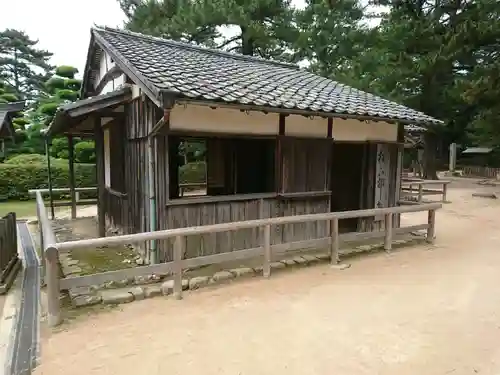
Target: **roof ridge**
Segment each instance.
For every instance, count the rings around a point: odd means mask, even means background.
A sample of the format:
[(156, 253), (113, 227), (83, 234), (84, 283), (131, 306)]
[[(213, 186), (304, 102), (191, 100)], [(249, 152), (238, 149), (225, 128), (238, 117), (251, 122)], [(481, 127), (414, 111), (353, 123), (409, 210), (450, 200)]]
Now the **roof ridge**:
[(145, 34), (126, 30), (115, 29), (107, 26), (102, 27), (94, 26), (91, 30), (110, 32), (118, 34), (123, 34), (144, 39), (169, 45), (175, 47), (180, 47), (203, 53), (214, 54), (222, 57), (226, 57), (244, 61), (253, 62), (300, 70), (299, 66), (295, 64), (271, 60), (256, 56), (249, 56), (220, 50), (191, 44)]

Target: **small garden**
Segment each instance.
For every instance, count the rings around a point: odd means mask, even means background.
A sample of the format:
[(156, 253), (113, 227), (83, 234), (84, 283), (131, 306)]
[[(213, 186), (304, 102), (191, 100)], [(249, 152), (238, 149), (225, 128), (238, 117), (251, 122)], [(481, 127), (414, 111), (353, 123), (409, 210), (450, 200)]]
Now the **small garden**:
[[(27, 193), (31, 189), (48, 189), (48, 170), (46, 156), (38, 154), (22, 154), (9, 158), (0, 164), (0, 217), (11, 211), (16, 211), (19, 217), (35, 216), (35, 207), (34, 202), (28, 200), (34, 199)], [(179, 170), (179, 178), (181, 183), (196, 183), (205, 181), (205, 163), (201, 161), (193, 161), (181, 166)], [(69, 169), (68, 160), (51, 157), (52, 188), (64, 188), (69, 186)], [(96, 186), (96, 166), (92, 163), (75, 163), (75, 180), (77, 187), (91, 187)], [(54, 194), (54, 200), (68, 199), (68, 194)]]

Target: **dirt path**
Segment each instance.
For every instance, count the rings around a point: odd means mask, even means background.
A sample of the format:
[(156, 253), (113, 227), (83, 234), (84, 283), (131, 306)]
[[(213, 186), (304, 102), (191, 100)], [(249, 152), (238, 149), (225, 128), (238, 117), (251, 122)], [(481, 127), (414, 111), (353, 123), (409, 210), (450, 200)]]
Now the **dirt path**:
[[(451, 189), (450, 197), (455, 203), (447, 205), (437, 216), (437, 239), (435, 247), (423, 246), (403, 249), (388, 256), (381, 254), (355, 259), (351, 268), (344, 271), (332, 270), (325, 265), (281, 273), (268, 280), (257, 278), (220, 287), (186, 294), (184, 301), (157, 298), (124, 306), (122, 310), (97, 315), (71, 324), (62, 332), (44, 336), (42, 344), (42, 364), (34, 373), (39, 375), (80, 374), (189, 375), (324, 374), (410, 374), (500, 374), (500, 239), (500, 203), (493, 200), (471, 198), (471, 190)], [(464, 202), (457, 203), (460, 196), (464, 197)]]

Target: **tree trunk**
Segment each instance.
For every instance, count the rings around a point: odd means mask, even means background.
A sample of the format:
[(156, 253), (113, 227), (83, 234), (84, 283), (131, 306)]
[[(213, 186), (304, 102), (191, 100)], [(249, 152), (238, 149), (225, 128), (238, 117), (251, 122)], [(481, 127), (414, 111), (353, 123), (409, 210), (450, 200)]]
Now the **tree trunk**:
[(425, 134), (424, 158), (424, 163), (423, 167), (424, 171), (423, 179), (438, 180), (437, 174), (436, 165), (436, 153), (437, 143), (436, 134), (432, 133)]
[(240, 26), (241, 32), (241, 43), (242, 43), (241, 47), (241, 51), (243, 55), (246, 55), (253, 56), (254, 52), (254, 42), (253, 38), (250, 37), (249, 33), (248, 28), (244, 26)]

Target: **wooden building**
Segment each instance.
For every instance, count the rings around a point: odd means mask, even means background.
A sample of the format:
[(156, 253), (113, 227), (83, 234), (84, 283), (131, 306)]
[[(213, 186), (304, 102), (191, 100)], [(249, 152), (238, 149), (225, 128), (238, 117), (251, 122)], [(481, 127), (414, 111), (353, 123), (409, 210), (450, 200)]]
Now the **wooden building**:
[[(300, 69), (294, 65), (223, 52), (125, 31), (95, 28), (92, 33), (82, 91), (83, 100), (61, 108), (47, 132), (49, 136), (61, 134), (91, 136), (95, 139), (98, 165), (99, 213), (101, 235), (105, 234), (104, 223), (128, 233), (282, 216), (393, 206), (398, 204), (401, 162), (405, 124), (436, 124), (440, 121), (408, 108)], [(205, 196), (182, 197), (179, 193), (179, 144), (194, 139), (206, 144), (207, 186)], [(193, 257), (259, 246), (260, 234), (255, 230), (243, 230), (238, 232), (214, 234), (188, 239), (185, 257)], [(290, 225), (273, 228), (272, 243), (297, 242), (328, 237), (328, 225), (322, 222)], [(373, 231), (382, 227), (383, 217), (340, 221), (340, 231)], [(153, 243), (148, 246), (152, 261), (170, 260), (169, 243)]]
[(14, 140), (15, 134), (15, 130), (12, 121), (13, 117), (19, 112), (23, 110), (25, 105), (24, 101), (17, 101), (19, 102), (4, 103), (0, 103), (0, 158), (5, 158), (5, 140)]

